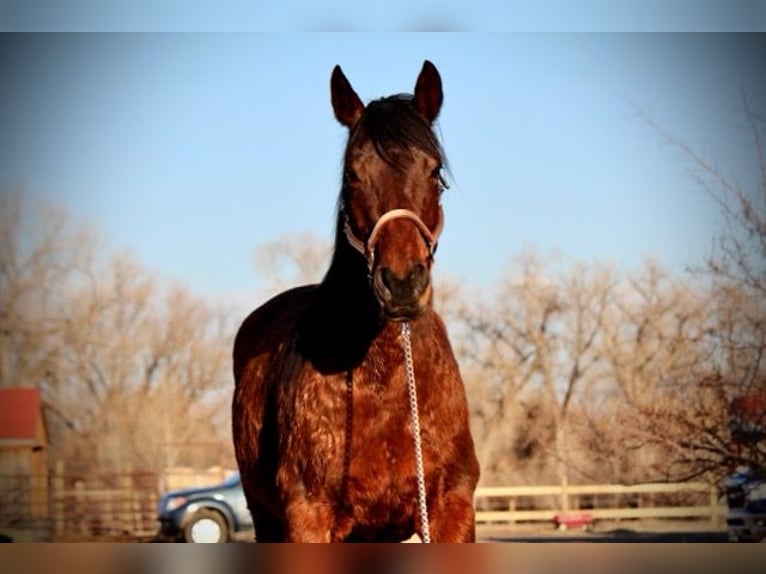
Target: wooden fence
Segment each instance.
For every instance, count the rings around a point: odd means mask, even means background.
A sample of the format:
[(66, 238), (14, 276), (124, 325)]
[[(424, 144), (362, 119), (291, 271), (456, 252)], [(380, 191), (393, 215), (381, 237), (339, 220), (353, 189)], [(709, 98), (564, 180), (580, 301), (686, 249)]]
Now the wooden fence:
[(232, 470), (221, 467), (212, 467), (206, 470), (196, 470), (185, 468), (171, 468), (161, 475), (150, 472), (133, 472), (80, 474), (67, 470), (63, 463), (59, 463), (49, 475), (0, 475), (0, 536), (4, 535), (20, 541), (77, 541), (100, 540), (108, 541), (152, 539), (158, 532), (157, 507), (160, 494), (165, 491), (178, 488), (210, 485), (220, 483)]
[[(157, 531), (157, 500), (166, 479), (151, 473), (127, 473), (84, 476), (67, 474), (60, 465), (50, 476), (30, 477), (0, 477), (0, 533), (22, 540), (52, 540), (56, 541), (93, 540), (113, 541), (152, 539)], [(570, 485), (563, 489), (559, 486), (480, 487), (475, 493), (476, 523), (486, 525), (553, 524), (555, 518), (565, 510), (573, 514), (586, 513), (594, 520), (624, 521), (646, 519), (673, 519), (707, 521), (715, 528), (722, 526), (726, 508), (720, 504), (718, 491), (708, 483), (654, 484), (632, 485)], [(36, 500), (34, 489), (45, 485), (50, 503), (44, 507), (29, 503)]]
[(631, 485), (568, 485), (497, 487), (479, 487), (475, 495), (476, 519), (478, 524), (507, 524), (545, 522), (552, 523), (557, 516), (565, 512), (587, 514), (594, 520), (677, 519), (708, 520), (713, 527), (721, 526), (727, 508), (721, 503), (717, 489), (707, 483), (696, 482), (692, 483), (655, 483)]
[[(0, 475), (0, 534), (18, 541), (40, 541), (137, 540), (155, 537), (157, 530), (158, 479), (156, 474), (138, 472), (84, 475), (67, 474), (61, 464), (50, 475), (32, 476)], [(28, 501), (36, 499), (36, 491), (46, 491), (47, 502), (41, 506), (31, 509)]]
[(0, 537), (8, 537), (15, 540), (33, 541), (50, 539), (51, 534), (49, 481), (47, 475), (28, 475), (4, 474), (0, 477)]
[(158, 499), (157, 476), (152, 473), (124, 473), (83, 478), (76, 478), (66, 475), (61, 467), (57, 467), (52, 479), (51, 497), (52, 507), (52, 538), (57, 541), (98, 539), (103, 540), (115, 539), (136, 540), (153, 538), (157, 531), (157, 505)]

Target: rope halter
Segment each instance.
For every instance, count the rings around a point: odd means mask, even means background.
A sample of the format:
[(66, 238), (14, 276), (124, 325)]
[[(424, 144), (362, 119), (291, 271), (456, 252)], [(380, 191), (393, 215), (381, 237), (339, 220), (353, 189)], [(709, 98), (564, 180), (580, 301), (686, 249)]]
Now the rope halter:
[(433, 232), (428, 228), (418, 215), (408, 209), (393, 209), (383, 214), (377, 221), (365, 242), (358, 238), (352, 230), (348, 217), (348, 212), (344, 209), (344, 231), (349, 244), (366, 259), (369, 271), (373, 270), (375, 255), (375, 248), (384, 225), (396, 219), (408, 219), (416, 225), (426, 243), (430, 260), (433, 260), (438, 244), (438, 239), (443, 228), (443, 208), (439, 204), (439, 217), (436, 227)]

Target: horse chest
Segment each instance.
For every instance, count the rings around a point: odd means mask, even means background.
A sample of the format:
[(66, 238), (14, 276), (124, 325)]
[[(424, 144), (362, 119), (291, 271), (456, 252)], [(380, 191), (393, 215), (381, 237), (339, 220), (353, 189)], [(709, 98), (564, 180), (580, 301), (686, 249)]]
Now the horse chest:
[[(310, 376), (306, 379), (300, 396), (296, 398), (294, 415), (288, 428), (290, 452), (301, 452), (303, 482), (312, 493), (345, 491), (351, 505), (359, 508), (395, 504), (394, 496), (412, 499), (415, 495), (415, 467), (414, 444), (407, 387), (403, 369), (398, 367), (389, 372), (357, 371), (351, 375), (330, 380)], [(421, 423), (426, 464), (438, 456), (429, 432), (430, 409), (421, 403)]]
[[(412, 429), (408, 399), (405, 387), (381, 392), (379, 388), (357, 391), (353, 407), (351, 451), (348, 463), (345, 493), (346, 502), (355, 519), (361, 521), (393, 523), (409, 521), (413, 515), (417, 496), (415, 473), (414, 439)], [(432, 450), (426, 445), (424, 456), (427, 461), (433, 460)]]
[(362, 475), (367, 474), (401, 474), (400, 468), (411, 466), (414, 461), (414, 439), (412, 431), (411, 418), (406, 388), (397, 393), (356, 392), (360, 397), (354, 399), (351, 421), (352, 426), (351, 463), (352, 474)]

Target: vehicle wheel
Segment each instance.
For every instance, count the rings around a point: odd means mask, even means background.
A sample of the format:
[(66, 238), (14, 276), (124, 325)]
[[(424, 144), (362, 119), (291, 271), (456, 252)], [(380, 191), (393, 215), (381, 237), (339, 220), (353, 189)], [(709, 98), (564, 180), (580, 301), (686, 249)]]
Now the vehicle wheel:
[(184, 529), (184, 541), (192, 543), (223, 543), (228, 541), (229, 537), (228, 526), (224, 517), (219, 512), (204, 509), (199, 511), (189, 520)]

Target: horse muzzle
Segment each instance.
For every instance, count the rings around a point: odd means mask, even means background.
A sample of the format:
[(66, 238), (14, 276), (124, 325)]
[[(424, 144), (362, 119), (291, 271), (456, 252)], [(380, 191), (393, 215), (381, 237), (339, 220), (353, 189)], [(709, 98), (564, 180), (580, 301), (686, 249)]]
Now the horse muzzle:
[(381, 305), (384, 313), (388, 319), (396, 321), (405, 321), (417, 318), (424, 312), (429, 303), (431, 296), (431, 290), (430, 273), (428, 267), (423, 263), (418, 262), (413, 264), (404, 274), (398, 275), (387, 266), (381, 265), (375, 268), (372, 279), (373, 290)]
[[(404, 321), (416, 318), (424, 312), (431, 299), (430, 267), (433, 262), (439, 236), (443, 226), (443, 211), (439, 205), (439, 216), (436, 228), (432, 232), (414, 212), (404, 209), (395, 209), (385, 213), (379, 218), (366, 241), (357, 238), (346, 218), (344, 229), (349, 244), (366, 258), (372, 288), (387, 318), (397, 321)], [(408, 265), (398, 264), (396, 272), (384, 261), (376, 260), (376, 247), (380, 239), (384, 226), (395, 220), (406, 220), (413, 224), (420, 234), (424, 243), (426, 252), (425, 259), (413, 258)]]

